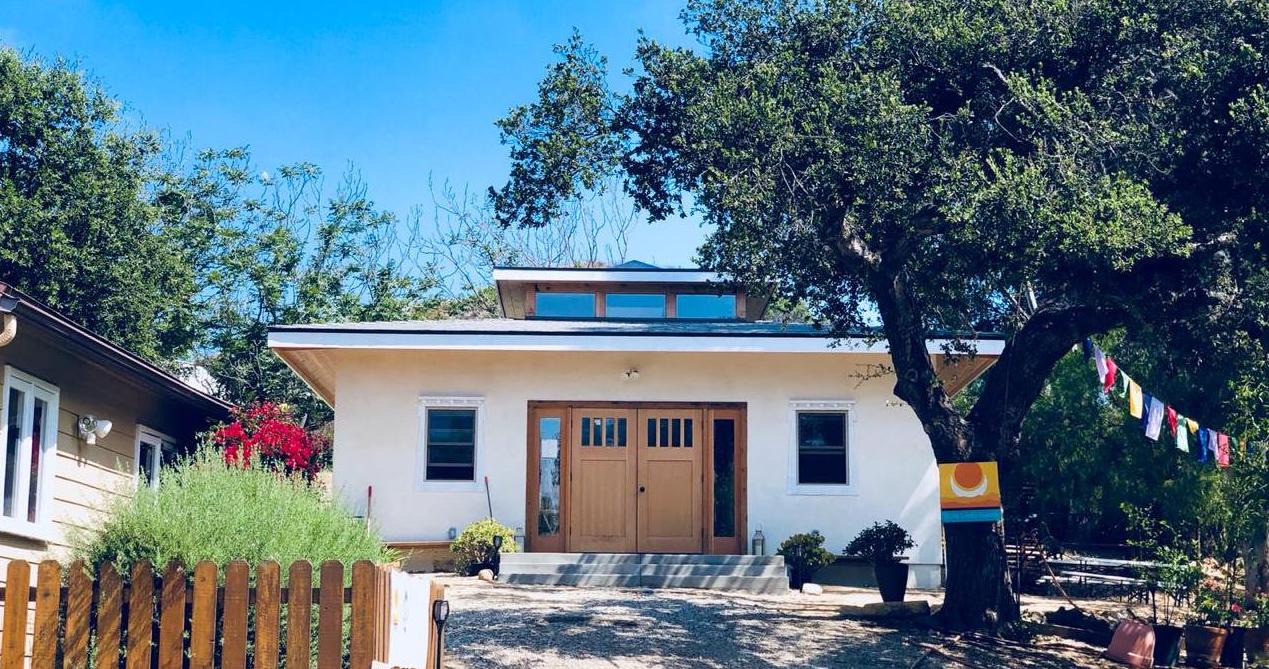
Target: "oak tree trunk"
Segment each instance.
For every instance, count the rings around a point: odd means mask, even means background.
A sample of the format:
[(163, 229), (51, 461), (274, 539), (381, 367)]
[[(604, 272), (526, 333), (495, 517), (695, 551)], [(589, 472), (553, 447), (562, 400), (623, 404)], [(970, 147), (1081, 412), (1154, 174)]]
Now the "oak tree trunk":
[(1019, 613), (1011, 588), (1003, 539), (994, 524), (983, 523), (945, 524), (944, 531), (947, 550), (945, 600), (939, 616), (944, 626), (953, 629), (965, 629), (992, 628), (1018, 619)]

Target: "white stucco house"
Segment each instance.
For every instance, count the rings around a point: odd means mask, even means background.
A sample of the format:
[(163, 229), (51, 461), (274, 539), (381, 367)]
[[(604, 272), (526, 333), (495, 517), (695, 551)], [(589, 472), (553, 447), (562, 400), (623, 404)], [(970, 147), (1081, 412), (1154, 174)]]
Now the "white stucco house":
[[(269, 344), (335, 411), (333, 484), (348, 503), (376, 523), (387, 541), (403, 546), (443, 545), (455, 530), (489, 515), (523, 532), (526, 551), (561, 553), (748, 553), (756, 530), (762, 530), (768, 554), (789, 534), (819, 530), (835, 552), (873, 521), (892, 519), (911, 531), (918, 545), (909, 554), (913, 586), (939, 586), (942, 558), (937, 472), (929, 442), (911, 409), (894, 398), (885, 344), (863, 337), (834, 341), (812, 326), (765, 321), (766, 298), (723, 289), (713, 273), (630, 264), (604, 269), (499, 268), (495, 272), (502, 319), (287, 325), (271, 329)], [(978, 355), (943, 365), (942, 341), (931, 340), (929, 350), (949, 391), (959, 391), (993, 362), (1004, 342), (986, 337), (976, 342)]]

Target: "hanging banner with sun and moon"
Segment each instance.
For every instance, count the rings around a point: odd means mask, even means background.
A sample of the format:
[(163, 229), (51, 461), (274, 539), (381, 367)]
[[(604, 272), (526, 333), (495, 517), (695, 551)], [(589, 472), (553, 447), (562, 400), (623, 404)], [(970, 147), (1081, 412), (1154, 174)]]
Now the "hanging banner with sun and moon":
[(1002, 520), (1002, 507), (997, 462), (964, 462), (939, 465), (940, 491), (940, 501), (943, 523), (996, 522)]

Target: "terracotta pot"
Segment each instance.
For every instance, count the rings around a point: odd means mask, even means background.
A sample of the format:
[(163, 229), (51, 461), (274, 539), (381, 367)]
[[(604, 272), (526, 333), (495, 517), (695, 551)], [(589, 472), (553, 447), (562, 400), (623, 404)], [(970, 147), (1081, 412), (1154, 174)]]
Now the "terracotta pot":
[(1155, 636), (1154, 663), (1155, 667), (1174, 667), (1180, 657), (1180, 650), (1183, 633), (1183, 628), (1172, 625), (1155, 624), (1154, 628)]
[(874, 563), (874, 572), (882, 598), (883, 602), (902, 602), (905, 598), (908, 578), (909, 566), (905, 563), (897, 561), (879, 561)]
[(1261, 666), (1269, 666), (1269, 627), (1259, 627), (1246, 630), (1244, 642), (1247, 659), (1254, 665)]
[(1245, 639), (1248, 628), (1235, 626), (1228, 629), (1229, 633), (1220, 657), (1220, 665), (1226, 669), (1242, 669), (1244, 665), (1244, 657)]
[(1190, 666), (1208, 669), (1220, 668), (1221, 653), (1229, 632), (1223, 628), (1198, 625), (1187, 625), (1184, 630), (1186, 658), (1186, 664)]

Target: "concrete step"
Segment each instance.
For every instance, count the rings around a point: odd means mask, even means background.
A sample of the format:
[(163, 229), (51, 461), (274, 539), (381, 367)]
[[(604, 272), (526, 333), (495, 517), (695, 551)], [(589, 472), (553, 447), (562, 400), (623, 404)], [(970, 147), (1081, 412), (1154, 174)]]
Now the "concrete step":
[(575, 574), (579, 573), (608, 574), (623, 574), (638, 575), (646, 567), (636, 562), (624, 562), (589, 564), (584, 564), (568, 562), (509, 562), (504, 559), (500, 565), (500, 573), (533, 574)]
[(502, 571), (499, 576), (499, 582), (518, 585), (540, 585), (590, 587), (642, 587), (641, 577), (637, 574), (587, 574), (583, 573), (561, 574), (534, 574)]
[(762, 594), (778, 594), (789, 590), (788, 578), (736, 576), (648, 576), (641, 576), (641, 587), (656, 588), (690, 588), (757, 593)]
[(500, 579), (504, 583), (527, 585), (560, 585), (590, 587), (698, 588), (759, 593), (777, 593), (787, 591), (788, 585), (783, 557), (777, 556), (752, 556), (680, 554), (604, 554), (519, 553), (502, 555)]
[(679, 564), (642, 565), (640, 573), (645, 576), (734, 576), (757, 577), (786, 577), (786, 571), (783, 565), (771, 564), (739, 565)]

